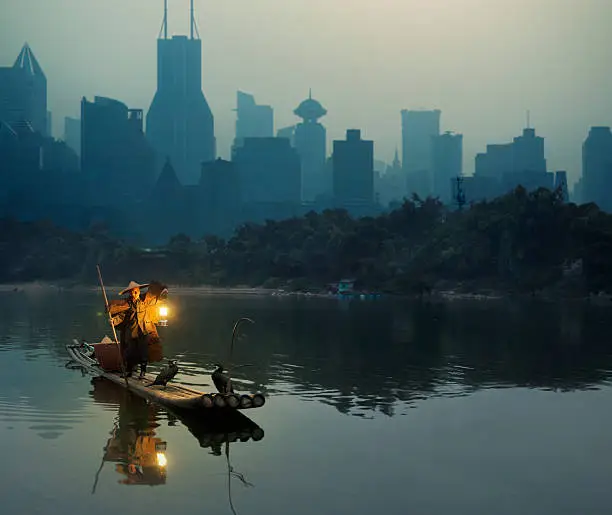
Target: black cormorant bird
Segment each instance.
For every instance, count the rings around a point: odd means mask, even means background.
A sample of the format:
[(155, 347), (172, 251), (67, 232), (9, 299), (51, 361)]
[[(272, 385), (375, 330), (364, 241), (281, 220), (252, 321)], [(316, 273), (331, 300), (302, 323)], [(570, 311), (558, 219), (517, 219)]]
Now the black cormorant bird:
[(214, 384), (217, 389), (221, 394), (234, 393), (233, 386), (232, 386), (230, 377), (224, 371), (224, 367), (220, 364), (216, 364), (217, 369), (211, 374), (212, 379)]
[(178, 372), (177, 360), (171, 360), (168, 366), (164, 367), (159, 373), (153, 382), (147, 386), (161, 385), (165, 388), (168, 382), (173, 379)]

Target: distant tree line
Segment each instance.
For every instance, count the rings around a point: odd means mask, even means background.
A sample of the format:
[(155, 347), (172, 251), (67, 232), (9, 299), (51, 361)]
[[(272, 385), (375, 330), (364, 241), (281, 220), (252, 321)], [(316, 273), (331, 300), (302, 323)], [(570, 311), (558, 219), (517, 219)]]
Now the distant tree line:
[(499, 198), (474, 204), (463, 210), (450, 210), (436, 199), (413, 197), (394, 210), (376, 217), (353, 218), (344, 210), (326, 210), (320, 213), (311, 212), (302, 217), (240, 226), (229, 240), (207, 235), (197, 242), (182, 234), (174, 236), (165, 247), (152, 250), (137, 248), (111, 237), (103, 227), (93, 227), (85, 233), (69, 232), (46, 222), (21, 222), (10, 219), (0, 220), (0, 281), (5, 283), (40, 280), (91, 283), (96, 281), (95, 264), (100, 263), (109, 282), (122, 282), (134, 278), (141, 281), (160, 278), (169, 283), (189, 285), (207, 284), (220, 286), (245, 285), (317, 291), (342, 278), (353, 278), (358, 289), (396, 293), (421, 293), (437, 288), (491, 289), (521, 292), (535, 292), (542, 289), (573, 293), (612, 291), (612, 217), (593, 204), (578, 205), (564, 202), (560, 191), (540, 189), (531, 193), (521, 187)]

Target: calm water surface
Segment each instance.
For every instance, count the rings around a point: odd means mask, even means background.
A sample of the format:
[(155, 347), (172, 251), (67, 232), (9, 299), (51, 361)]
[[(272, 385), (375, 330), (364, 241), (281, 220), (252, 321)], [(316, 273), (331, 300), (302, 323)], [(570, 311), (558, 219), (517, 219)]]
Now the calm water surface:
[[(242, 315), (257, 321), (236, 344), (234, 362), (251, 365), (237, 370), (235, 384), (240, 391), (264, 391), (269, 400), (263, 408), (245, 412), (258, 428), (254, 440), (227, 442), (228, 436), (205, 427), (194, 427), (111, 384), (66, 367), (65, 344), (75, 337), (95, 341), (108, 332), (98, 295), (89, 292), (0, 292), (0, 433), (2, 452), (0, 484), (1, 514), (89, 514), (129, 513), (274, 515), (279, 514), (609, 514), (612, 506), (612, 389), (612, 322), (609, 308), (536, 303), (486, 302), (415, 303), (217, 296), (174, 295), (172, 324), (163, 330), (166, 356), (179, 356), (181, 371), (176, 381), (208, 390), (213, 363), (227, 358), (232, 324)], [(150, 446), (165, 443), (167, 466), (160, 470)], [(142, 470), (127, 466), (129, 456), (141, 458)]]

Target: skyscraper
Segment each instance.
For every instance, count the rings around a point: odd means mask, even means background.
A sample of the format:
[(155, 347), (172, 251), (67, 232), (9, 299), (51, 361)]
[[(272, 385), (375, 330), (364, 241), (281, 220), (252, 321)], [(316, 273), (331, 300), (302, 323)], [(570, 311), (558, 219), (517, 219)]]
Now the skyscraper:
[(81, 152), (81, 120), (77, 118), (65, 117), (64, 130), (64, 134), (63, 138), (66, 143), (76, 154), (80, 156)]
[(200, 204), (199, 213), (201, 230), (205, 234), (215, 234), (229, 238), (241, 219), (241, 195), (240, 180), (235, 163), (220, 159), (202, 164), (202, 173), (199, 188), (199, 196)]
[(374, 200), (374, 158), (373, 141), (361, 139), (361, 131), (356, 129), (349, 129), (346, 133), (346, 140), (337, 140), (333, 142), (333, 186), (334, 196), (338, 205), (345, 207), (355, 205), (372, 204)]
[(146, 196), (154, 181), (154, 154), (143, 132), (143, 114), (141, 109), (128, 109), (126, 105), (119, 101), (103, 97), (95, 97), (94, 102), (89, 102), (84, 96), (81, 103), (81, 168), (89, 179), (97, 202), (112, 203), (125, 203)]
[(445, 132), (444, 134), (433, 137), (432, 144), (433, 195), (439, 197), (441, 201), (447, 203), (451, 201), (452, 193), (451, 189), (452, 179), (461, 175), (462, 169), (462, 158), (463, 136), (460, 134), (454, 134), (450, 132)]
[(407, 178), (408, 194), (415, 192), (422, 196), (430, 194), (432, 190), (432, 137), (439, 135), (441, 110), (409, 110), (403, 109), (401, 113), (402, 127), (402, 158), (403, 168)]
[(582, 202), (595, 202), (600, 208), (608, 211), (612, 211), (612, 133), (609, 127), (592, 127), (582, 147), (582, 159), (583, 163), (582, 170)]
[(49, 137), (53, 137), (53, 126), (52, 113), (51, 111), (47, 111), (46, 124), (46, 135)]
[(475, 160), (475, 175), (489, 177), (499, 179), (505, 174), (510, 174), (513, 170), (513, 143), (506, 143), (504, 144), (486, 144), (486, 153), (477, 153)]
[(546, 173), (546, 160), (544, 156), (544, 137), (536, 136), (534, 128), (524, 128), (522, 136), (514, 137), (513, 142), (512, 158), (513, 162), (512, 166), (515, 173), (531, 172)]
[(12, 67), (0, 67), (0, 120), (8, 123), (19, 122), (29, 122), (33, 129), (43, 135), (47, 136), (47, 83), (45, 75), (28, 44), (25, 43)]
[(238, 186), (242, 203), (242, 215), (246, 221), (262, 222), (267, 219), (281, 219), (296, 216), (300, 207), (300, 188), (301, 184), (299, 156), (295, 148), (291, 146), (287, 138), (245, 138), (242, 146), (236, 148), (233, 158), (233, 164), (237, 173)]
[(157, 90), (147, 114), (146, 135), (157, 153), (158, 171), (168, 157), (183, 184), (198, 184), (201, 173), (201, 163), (214, 160), (216, 153), (213, 116), (202, 90), (202, 61), (201, 42), (197, 33), (193, 9), (193, 0), (191, 0), (191, 36), (173, 36), (170, 40), (167, 35), (167, 0), (166, 0), (162, 30), (158, 39), (157, 72)]
[(319, 196), (331, 193), (331, 178), (325, 173), (326, 145), (326, 129), (318, 120), (327, 113), (323, 106), (309, 94), (309, 98), (305, 100), (294, 110), (294, 114), (303, 119), (295, 128), (295, 146), (300, 156), (302, 175), (302, 200), (313, 201)]
[(559, 189), (563, 201), (568, 202), (569, 200), (569, 193), (567, 181), (567, 171), (556, 171), (554, 177), (555, 177), (554, 182), (554, 186), (555, 190)]
[(377, 178), (375, 175), (375, 193), (379, 202), (383, 206), (387, 206), (392, 202), (399, 202), (406, 194), (406, 182), (402, 169), (397, 148), (396, 148), (392, 164), (386, 166), (384, 173), (379, 173)]
[(234, 157), (234, 163), (239, 176), (242, 198), (245, 203), (288, 203), (296, 205), (300, 205), (300, 173), (299, 156), (286, 138), (245, 138), (242, 146), (237, 148)]
[(234, 143), (234, 147), (242, 145), (244, 138), (251, 137), (273, 137), (273, 110), (271, 106), (267, 105), (258, 105), (253, 95), (239, 91), (237, 93), (237, 106), (236, 110), (237, 114), (235, 139)]

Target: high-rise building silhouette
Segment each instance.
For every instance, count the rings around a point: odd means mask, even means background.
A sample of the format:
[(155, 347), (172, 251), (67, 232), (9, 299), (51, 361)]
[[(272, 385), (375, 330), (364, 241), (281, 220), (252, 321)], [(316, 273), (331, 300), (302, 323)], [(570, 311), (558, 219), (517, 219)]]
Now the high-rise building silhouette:
[(581, 204), (584, 203), (584, 195), (583, 193), (584, 179), (582, 175), (573, 185), (572, 192), (570, 197), (571, 201), (577, 204)]
[(237, 93), (237, 106), (236, 110), (237, 114), (235, 134), (234, 147), (242, 145), (244, 138), (251, 137), (274, 137), (273, 120), (273, 110), (271, 106), (267, 105), (258, 105), (253, 95), (239, 91)]
[(81, 168), (91, 181), (96, 202), (121, 203), (129, 199), (137, 199), (146, 196), (155, 179), (154, 154), (143, 132), (143, 113), (141, 109), (130, 109), (123, 103), (113, 99), (96, 96), (91, 103), (84, 96), (81, 103)]
[(605, 126), (592, 127), (582, 147), (582, 202), (594, 202), (602, 209), (612, 212), (612, 133), (609, 127)]
[(64, 124), (64, 134), (63, 138), (66, 143), (76, 154), (80, 156), (81, 152), (81, 123), (80, 119), (76, 118), (69, 117), (65, 117)]
[(398, 150), (396, 149), (392, 163), (386, 166), (384, 173), (380, 173), (375, 179), (375, 193), (379, 201), (382, 206), (387, 206), (392, 202), (401, 202), (402, 198), (406, 196), (406, 183), (399, 156)]
[(299, 156), (286, 138), (245, 138), (242, 146), (235, 150), (234, 163), (239, 174), (243, 202), (248, 203), (293, 203), (299, 206), (300, 200), (300, 175)]
[(547, 172), (544, 150), (544, 137), (536, 136), (535, 129), (528, 127), (523, 130), (522, 136), (514, 137), (511, 145), (512, 151), (512, 169), (511, 173), (505, 173), (502, 177), (502, 193), (509, 191), (520, 185), (529, 191), (535, 190), (539, 188), (546, 188), (552, 190), (554, 187), (554, 174)]
[(201, 229), (203, 234), (215, 234), (228, 238), (241, 220), (241, 186), (235, 163), (220, 159), (214, 161), (203, 163), (199, 189)]
[(386, 173), (394, 173), (396, 174), (400, 172), (402, 168), (401, 163), (398, 152), (397, 147), (396, 147), (394, 155), (394, 158), (391, 164), (392, 165), (387, 166)]
[(216, 150), (213, 115), (202, 90), (202, 47), (197, 31), (193, 9), (193, 0), (191, 0), (190, 22), (191, 26), (190, 36), (174, 36), (168, 39), (167, 30), (167, 4), (165, 3), (164, 18), (157, 44), (157, 90), (147, 114), (146, 134), (157, 154), (158, 170), (169, 157), (179, 178), (183, 184), (197, 184), (200, 178), (202, 162), (215, 160)]
[(42, 170), (42, 155), (43, 137), (34, 130), (30, 122), (22, 121), (7, 122), (0, 119), (0, 199), (9, 192), (13, 184), (23, 184), (23, 176), (34, 177)]
[(48, 134), (47, 117), (47, 81), (44, 73), (29, 45), (25, 43), (12, 67), (0, 67), (0, 120), (10, 124), (16, 122), (29, 122), (34, 130), (45, 136)]
[(513, 143), (506, 143), (504, 144), (486, 144), (486, 153), (478, 153), (475, 158), (475, 176), (493, 177), (499, 179), (505, 174), (513, 171)]
[(554, 175), (555, 177), (554, 182), (554, 186), (555, 190), (559, 190), (562, 198), (565, 202), (569, 201), (569, 193), (567, 181), (567, 171), (556, 171)]
[(144, 202), (138, 206), (141, 208), (131, 212), (133, 219), (140, 221), (140, 226), (144, 230), (148, 240), (155, 244), (165, 244), (174, 236), (180, 233), (193, 237), (201, 234), (198, 230), (198, 186), (186, 186), (182, 185), (169, 159), (167, 158), (155, 183)]
[(401, 113), (402, 129), (402, 164), (407, 180), (407, 194), (415, 192), (422, 196), (430, 195), (432, 189), (432, 137), (440, 135), (440, 123), (441, 111), (437, 109), (433, 110), (409, 110), (403, 109)]
[(501, 195), (520, 186), (530, 191), (540, 188), (554, 189), (554, 174), (547, 172), (544, 150), (544, 138), (536, 136), (535, 129), (529, 127), (524, 129), (522, 135), (513, 138), (513, 142), (500, 144), (487, 144), (485, 153), (476, 154), (474, 180), (470, 186), (471, 191), (475, 192), (478, 188), (482, 195), (477, 198), (490, 198), (494, 196)]
[(53, 137), (53, 120), (52, 113), (51, 111), (47, 111), (46, 122), (46, 136), (51, 137)]
[(291, 146), (294, 146), (295, 139), (294, 134), (295, 136), (295, 126), (291, 126), (285, 127), (278, 130), (275, 137), (288, 139), (290, 142)]
[(462, 134), (455, 134), (450, 132), (446, 132), (438, 136), (434, 136), (432, 140), (432, 159), (433, 181), (433, 195), (439, 197), (441, 201), (447, 203), (452, 200), (451, 180), (462, 174), (463, 138)]
[(257, 221), (262, 221), (268, 218), (273, 219), (289, 218), (297, 215), (300, 205), (301, 182), (300, 161), (296, 149), (291, 146), (287, 138), (245, 138), (242, 146), (235, 149), (233, 159), (239, 182), (243, 207), (243, 215), (246, 220)]
[(512, 147), (512, 164), (513, 172), (518, 173), (529, 172), (542, 173), (546, 173), (546, 160), (544, 154), (544, 137), (536, 136), (534, 128), (524, 128), (522, 136), (514, 137)]
[(326, 147), (326, 128), (317, 120), (324, 116), (327, 112), (317, 100), (313, 99), (309, 92), (309, 98), (305, 100), (294, 110), (294, 114), (303, 119), (295, 128), (295, 145), (300, 157), (302, 174), (302, 200), (309, 201), (315, 201), (317, 197), (331, 193), (331, 178), (325, 173)]
[(373, 204), (374, 200), (374, 158), (373, 141), (361, 139), (361, 131), (357, 129), (349, 129), (346, 133), (346, 140), (334, 140), (333, 145), (333, 190), (336, 203), (340, 206), (349, 208), (353, 206)]

